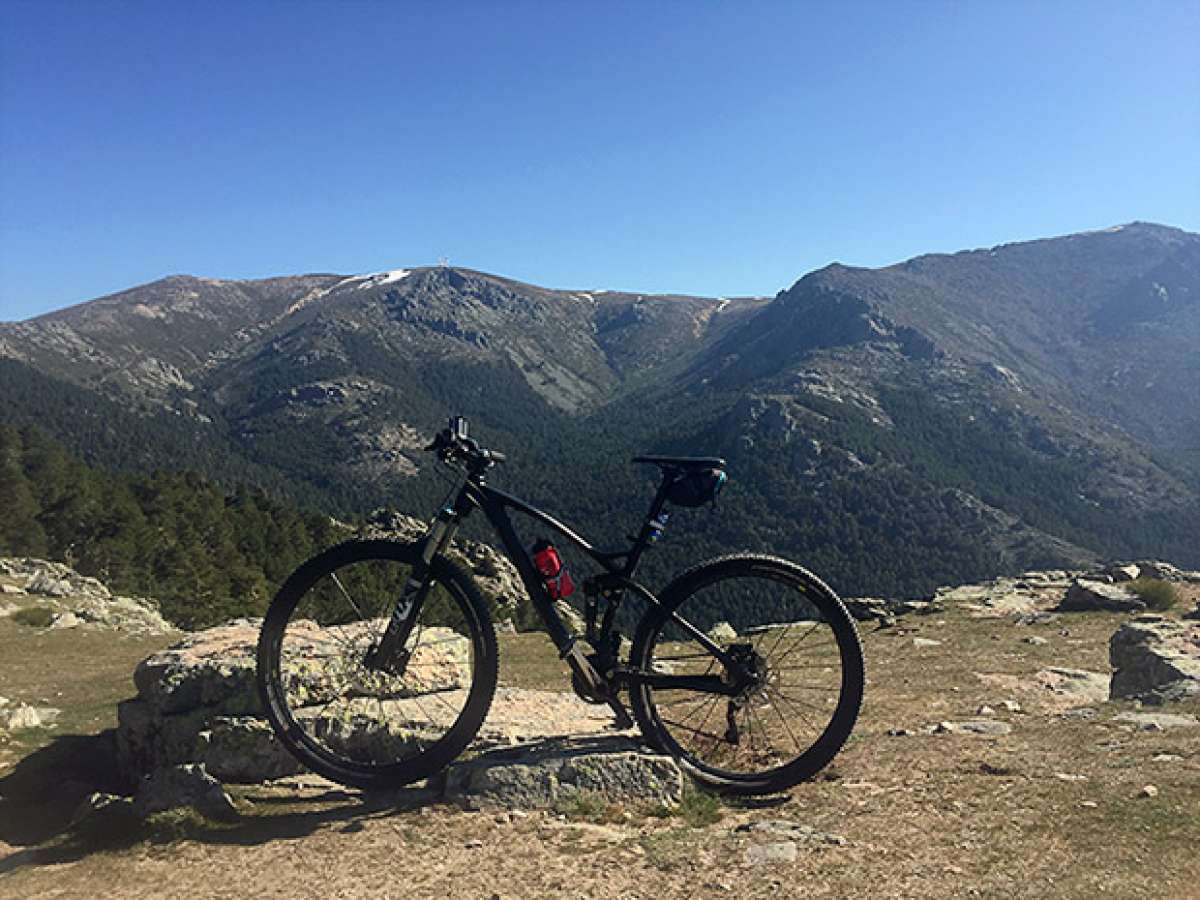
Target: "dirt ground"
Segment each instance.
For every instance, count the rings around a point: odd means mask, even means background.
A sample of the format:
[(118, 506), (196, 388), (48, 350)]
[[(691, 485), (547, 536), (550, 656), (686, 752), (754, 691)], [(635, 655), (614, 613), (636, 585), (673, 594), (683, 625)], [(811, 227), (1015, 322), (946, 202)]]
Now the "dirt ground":
[[(97, 706), (133, 689), (127, 675), (146, 645), (106, 646), (102, 676), (84, 677), (90, 658), (78, 647), (69, 678), (58, 664), (37, 675), (36, 660), (72, 651), (67, 644), (31, 646), (37, 639), (0, 625), (0, 694), (21, 700), (58, 694), (58, 705), (87, 707), (87, 715), (68, 719), (48, 742), (0, 748), (0, 897), (358, 897), (443, 898), (942, 897), (1200, 898), (1200, 727), (1153, 730), (1113, 718), (1135, 706), (1055, 694), (1037, 674), (1053, 666), (1108, 673), (1107, 641), (1124, 617), (1105, 613), (1064, 614), (1045, 624), (1019, 625), (1013, 617), (973, 618), (956, 608), (940, 614), (902, 617), (892, 629), (862, 628), (870, 682), (857, 731), (829, 769), (787, 796), (743, 806), (693, 794), (673, 816), (649, 809), (580, 803), (553, 812), (462, 811), (416, 790), (374, 797), (322, 786), (250, 787), (233, 791), (243, 817), (227, 826), (177, 814), (122, 833), (61, 832), (66, 782), (77, 792), (104, 782), (103, 738), (87, 737), (107, 725)], [(501, 670), (510, 685), (567, 688), (548, 643), (539, 635), (505, 636)], [(798, 823), (842, 840), (786, 838), (737, 826), (776, 820)], [(927, 733), (928, 725), (985, 718), (1011, 725), (1009, 734)], [(1200, 703), (1189, 701), (1166, 711), (1200, 715)]]

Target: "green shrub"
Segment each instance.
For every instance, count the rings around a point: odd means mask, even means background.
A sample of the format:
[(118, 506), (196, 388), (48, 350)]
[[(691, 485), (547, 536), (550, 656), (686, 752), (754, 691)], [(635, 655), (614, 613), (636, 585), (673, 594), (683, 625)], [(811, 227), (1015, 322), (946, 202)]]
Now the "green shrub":
[(580, 791), (558, 801), (554, 806), (555, 811), (573, 820), (590, 822), (600, 824), (618, 822), (622, 820), (622, 809), (619, 805), (611, 803), (604, 795), (594, 792)]
[(1175, 586), (1171, 583), (1160, 580), (1148, 578), (1139, 578), (1125, 585), (1145, 603), (1148, 609), (1161, 612), (1169, 609), (1174, 606), (1178, 599), (1178, 595)]
[(23, 625), (35, 628), (48, 628), (54, 620), (54, 613), (49, 608), (38, 606), (24, 607), (11, 614), (13, 621)]
[(689, 783), (685, 785), (680, 803), (673, 806), (662, 805), (650, 811), (651, 816), (662, 818), (674, 817), (682, 819), (688, 826), (698, 828), (713, 824), (723, 819), (724, 811), (721, 799), (717, 794), (705, 791)]

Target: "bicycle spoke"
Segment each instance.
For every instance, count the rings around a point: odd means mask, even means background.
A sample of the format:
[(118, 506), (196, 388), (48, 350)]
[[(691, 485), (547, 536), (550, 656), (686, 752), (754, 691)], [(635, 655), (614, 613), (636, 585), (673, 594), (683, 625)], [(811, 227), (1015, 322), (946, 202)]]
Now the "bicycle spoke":
[[(769, 731), (763, 725), (760, 718), (758, 721), (758, 730), (764, 740), (767, 744), (766, 752), (769, 754), (773, 752), (773, 746), (771, 742)], [(752, 702), (747, 702), (746, 707), (748, 714), (748, 722), (755, 722), (755, 716)]]
[(803, 711), (797, 708), (794, 702), (790, 699), (780, 694), (772, 688), (768, 686), (766, 690), (769, 695), (773, 695), (778, 700), (783, 700), (797, 712), (806, 725), (811, 725), (809, 718), (805, 715)]
[(342, 583), (336, 572), (332, 572), (330, 577), (338, 588), (348, 603), (358, 616), (360, 621), (367, 621), (367, 617), (362, 612)]
[(700, 692), (696, 692), (665, 702), (660, 700), (656, 700), (656, 705), (661, 708), (677, 706), (682, 703), (692, 702), (698, 705), (710, 699), (712, 695)]
[(705, 726), (714, 708), (718, 705), (722, 698), (721, 695), (714, 695), (712, 702), (708, 705), (706, 713), (700, 724), (701, 730)]
[(697, 735), (711, 739), (717, 742), (724, 742), (724, 738), (720, 736), (699, 729), (693, 728), (683, 723), (663, 719), (664, 723), (679, 727)]
[(780, 709), (777, 702), (771, 702), (770, 705), (775, 711), (780, 720), (793, 742), (794, 747), (798, 750), (804, 749), (796, 738), (786, 718)]
[(781, 655), (777, 658), (780, 662), (797, 649), (802, 644), (819, 628), (822, 623), (816, 622)]
[(831, 668), (831, 664), (819, 663), (812, 663), (808, 664), (797, 664), (789, 666), (774, 666), (773, 669), (777, 671), (788, 671), (804, 669), (827, 669)]

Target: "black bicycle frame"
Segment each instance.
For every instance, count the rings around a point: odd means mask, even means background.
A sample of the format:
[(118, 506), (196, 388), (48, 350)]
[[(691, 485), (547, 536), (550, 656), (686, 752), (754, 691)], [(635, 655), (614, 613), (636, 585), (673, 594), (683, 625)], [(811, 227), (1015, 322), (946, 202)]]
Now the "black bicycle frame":
[[(660, 605), (654, 595), (632, 579), (642, 555), (651, 543), (656, 519), (664, 509), (669, 478), (664, 476), (637, 537), (628, 551), (602, 552), (571, 528), (544, 511), (508, 493), (487, 486), (480, 471), (466, 472), (452, 504), (442, 508), (424, 538), (421, 558), (405, 586), (377, 648), (369, 654), (368, 665), (394, 671), (394, 665), (406, 666), (407, 655), (403, 650), (429, 586), (429, 566), (449, 545), (459, 526), (475, 508), (481, 509), (499, 536), (559, 654), (596, 695), (607, 696), (616, 713), (632, 724), (610, 689), (616, 685), (598, 673), (554, 607), (554, 601), (507, 513), (511, 507), (556, 532), (604, 568), (616, 591), (632, 591), (656, 607)], [(665, 673), (619, 670), (620, 678), (653, 687), (686, 689), (733, 695), (741, 690), (745, 669), (705, 634), (673, 611), (671, 619), (724, 665), (726, 673), (740, 672), (739, 678), (726, 679), (719, 675), (682, 676)], [(598, 636), (607, 639), (613, 624), (610, 607)]]
[[(554, 531), (581, 550), (613, 576), (618, 585), (623, 582), (656, 607), (658, 600), (632, 579), (643, 554), (652, 542), (653, 523), (663, 510), (669, 479), (665, 478), (656, 492), (638, 535), (629, 550), (612, 552), (600, 551), (574, 530), (548, 513), (510, 494), (490, 487), (480, 479), (468, 477), (459, 492), (452, 511), (456, 519), (466, 518), (473, 506), (481, 509), (500, 538), (507, 554), (514, 564), (552, 641), (563, 659), (580, 659), (576, 648), (578, 638), (569, 632), (555, 608), (554, 603), (529, 553), (518, 535), (508, 514), (510, 507)], [(685, 678), (681, 676), (661, 676), (654, 673), (636, 673), (636, 679), (652, 686), (684, 686), (681, 681), (703, 681), (703, 688), (723, 693), (730, 689), (718, 676)], [(726, 666), (735, 665), (728, 654), (705, 634), (678, 615), (672, 613), (672, 619)], [(606, 620), (602, 633), (611, 628), (611, 620)], [(700, 684), (688, 684), (694, 689)]]

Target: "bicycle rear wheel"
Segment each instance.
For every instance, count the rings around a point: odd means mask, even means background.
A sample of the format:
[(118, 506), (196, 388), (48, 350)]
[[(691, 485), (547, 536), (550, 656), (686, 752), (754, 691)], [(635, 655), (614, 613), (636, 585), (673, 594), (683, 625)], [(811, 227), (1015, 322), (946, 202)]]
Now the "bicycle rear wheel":
[[(781, 792), (812, 776), (831, 761), (851, 733), (861, 705), (864, 686), (863, 656), (854, 623), (836, 595), (820, 579), (793, 563), (767, 556), (739, 555), (712, 560), (687, 571), (664, 590), (658, 608), (651, 608), (638, 626), (630, 661), (635, 672), (694, 677), (692, 683), (660, 681), (654, 687), (633, 677), (632, 707), (643, 734), (656, 749), (674, 756), (698, 782), (723, 793), (754, 795)], [(707, 635), (752, 675), (736, 696), (704, 689), (703, 680), (717, 675), (727, 684), (736, 680), (723, 663), (680, 625), (680, 617)], [(729, 628), (713, 628), (723, 621)]]
[(364, 788), (393, 787), (417, 781), (439, 772), (470, 744), (488, 712), (497, 682), (497, 645), (486, 605), (473, 580), (458, 564), (436, 557), (431, 566), (431, 585), (407, 645), (408, 663), (398, 673), (365, 666), (366, 654), (378, 644), (401, 590), (419, 557), (420, 546), (386, 541), (349, 541), (306, 562), (285, 582), (268, 610), (258, 643), (257, 678), (263, 707), (279, 739), (308, 768), (335, 781)]

